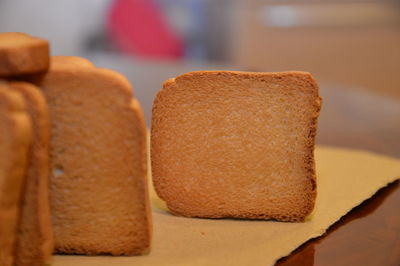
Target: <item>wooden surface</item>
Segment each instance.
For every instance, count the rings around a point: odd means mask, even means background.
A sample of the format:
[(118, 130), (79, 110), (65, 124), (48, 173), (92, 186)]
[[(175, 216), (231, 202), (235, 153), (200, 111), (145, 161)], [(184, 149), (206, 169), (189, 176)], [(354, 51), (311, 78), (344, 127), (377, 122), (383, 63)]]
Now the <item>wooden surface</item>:
[(399, 265), (400, 259), (400, 222), (399, 211), (400, 195), (399, 182), (397, 181), (382, 189), (373, 197), (356, 208), (328, 230), (324, 236), (306, 243), (289, 256), (280, 260), (276, 265), (284, 266), (334, 265), (376, 265), (395, 266)]
[[(383, 189), (372, 198), (347, 215), (330, 229), (325, 236), (308, 242), (291, 255), (281, 261), (276, 265), (389, 265), (400, 265), (400, 189), (398, 182)], [(319, 79), (323, 104), (317, 134), (317, 143), (367, 150), (400, 158), (400, 98), (383, 96), (366, 89), (349, 87), (345, 85), (327, 83)], [(148, 125), (150, 125), (151, 105), (156, 93), (161, 87), (162, 82), (168, 78), (193, 70), (216, 69), (233, 69), (222, 66), (218, 66), (186, 64), (150, 63), (132, 62), (125, 59), (96, 55), (91, 58), (97, 65), (115, 69), (126, 75), (134, 85), (136, 95), (142, 104)]]
[[(302, 246), (289, 256), (279, 261), (277, 265), (281, 266), (296, 265), (336, 265), (382, 265), (391, 266), (400, 265), (400, 192), (398, 181), (380, 190), (376, 195), (359, 206), (333, 226), (328, 231), (324, 236), (308, 242)], [(346, 87), (321, 84), (321, 93), (324, 98), (324, 104), (320, 119), (317, 143), (363, 149), (400, 158), (400, 100), (395, 98), (388, 98), (365, 90)]]

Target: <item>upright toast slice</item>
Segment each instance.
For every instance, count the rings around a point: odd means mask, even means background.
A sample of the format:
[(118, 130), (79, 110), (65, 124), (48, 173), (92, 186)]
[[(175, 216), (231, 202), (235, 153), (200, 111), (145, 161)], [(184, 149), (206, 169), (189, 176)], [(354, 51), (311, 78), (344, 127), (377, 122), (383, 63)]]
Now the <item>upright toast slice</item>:
[(22, 189), (27, 163), (28, 153), (32, 138), (31, 133), (31, 122), (28, 114), (25, 110), (24, 98), (16, 92), (11, 91), (6, 83), (0, 81), (0, 266), (9, 266), (13, 265), (18, 222), (19, 220), (20, 202), (22, 193)]
[(274, 219), (282, 221), (302, 221), (313, 209), (316, 196), (316, 186), (313, 153), (317, 119), (320, 108), (321, 100), (318, 94), (318, 86), (310, 74), (303, 72), (255, 73), (220, 71), (199, 71), (185, 74), (173, 79), (167, 80), (154, 101), (151, 134), (151, 155), (154, 186), (158, 194), (166, 203), (171, 212), (180, 215), (192, 217), (232, 217), (256, 219)]
[(52, 57), (51, 68), (40, 85), (48, 102), (51, 125), (50, 181), (51, 187), (50, 195), (56, 252), (64, 253), (129, 255), (143, 253), (150, 247), (151, 225), (146, 175), (146, 132), (142, 112), (138, 101), (132, 97), (132, 88), (128, 81), (121, 75), (110, 70), (97, 68), (85, 59), (74, 57)]
[(0, 33), (0, 77), (12, 77), (43, 72), (47, 70), (49, 66), (49, 45), (47, 40), (34, 37), (24, 33), (12, 32)]
[(25, 98), (27, 111), (32, 119), (33, 139), (29, 154), (29, 160), (25, 183), (23, 189), (21, 218), (18, 228), (18, 235), (17, 240), (15, 266), (41, 266), (48, 262), (53, 251), (53, 236), (51, 226), (51, 218), (49, 204), (49, 193), (48, 172), (49, 162), (48, 158), (49, 154), (49, 119), (47, 107), (44, 97), (38, 87), (26, 82), (14, 82), (8, 83), (12, 90), (17, 91)]

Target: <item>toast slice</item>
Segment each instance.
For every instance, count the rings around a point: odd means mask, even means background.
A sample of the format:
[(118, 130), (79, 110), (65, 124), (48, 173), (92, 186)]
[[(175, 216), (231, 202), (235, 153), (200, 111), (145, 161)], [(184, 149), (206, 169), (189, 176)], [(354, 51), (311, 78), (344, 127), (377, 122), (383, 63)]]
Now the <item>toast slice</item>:
[(51, 226), (51, 219), (49, 203), (48, 163), (49, 149), (49, 121), (47, 105), (43, 96), (38, 87), (26, 82), (10, 82), (9, 85), (14, 91), (18, 91), (24, 98), (27, 110), (32, 120), (33, 139), (29, 154), (29, 160), (25, 183), (23, 189), (21, 218), (18, 228), (18, 235), (17, 240), (15, 266), (41, 266), (50, 261), (53, 250), (53, 236)]
[(147, 185), (146, 133), (142, 111), (138, 101), (133, 98), (131, 85), (124, 76), (110, 70), (97, 68), (82, 57), (52, 57), (50, 70), (40, 84), (48, 103), (51, 123), (50, 182), (51, 186), (50, 197), (56, 251), (60, 253), (130, 255), (144, 253), (150, 248), (151, 221)]
[(199, 71), (185, 74), (165, 82), (162, 90), (158, 93), (154, 102), (151, 132), (151, 153), (153, 180), (157, 193), (165, 202), (172, 213), (183, 216), (216, 218), (225, 217), (256, 219), (275, 219), (281, 221), (302, 221), (313, 209), (316, 196), (316, 182), (313, 153), (317, 122), (321, 103), (316, 82), (308, 72), (255, 73), (220, 71)]
[(0, 266), (9, 266), (13, 265), (18, 222), (19, 220), (20, 204), (24, 179), (27, 163), (28, 153), (32, 138), (31, 133), (31, 123), (29, 115), (25, 110), (24, 98), (16, 92), (11, 91), (6, 83), (0, 81)]
[(49, 45), (47, 40), (34, 37), (24, 33), (12, 32), (0, 33), (0, 77), (14, 77), (20, 75), (32, 74), (46, 71), (49, 67)]

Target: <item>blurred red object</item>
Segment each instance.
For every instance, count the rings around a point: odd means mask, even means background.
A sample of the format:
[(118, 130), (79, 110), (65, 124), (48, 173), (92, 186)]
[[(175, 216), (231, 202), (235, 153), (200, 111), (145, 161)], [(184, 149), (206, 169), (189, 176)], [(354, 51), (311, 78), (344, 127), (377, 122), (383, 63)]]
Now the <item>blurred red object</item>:
[(176, 59), (182, 58), (184, 49), (183, 45), (183, 41), (178, 35), (168, 24), (163, 14), (157, 5), (153, 0), (115, 0), (111, 6), (108, 18), (108, 30), (115, 45), (123, 52), (142, 57), (153, 58)]

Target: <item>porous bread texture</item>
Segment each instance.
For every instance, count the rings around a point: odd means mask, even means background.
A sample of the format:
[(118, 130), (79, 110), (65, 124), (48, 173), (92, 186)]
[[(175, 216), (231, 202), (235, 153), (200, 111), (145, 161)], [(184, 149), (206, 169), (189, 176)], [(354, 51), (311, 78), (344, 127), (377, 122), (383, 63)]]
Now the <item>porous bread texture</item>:
[(26, 109), (29, 114), (32, 121), (33, 138), (29, 153), (29, 159), (23, 192), (21, 208), (21, 216), (18, 228), (15, 262), (14, 266), (41, 266), (49, 262), (53, 251), (54, 241), (51, 226), (51, 218), (49, 204), (48, 162), (49, 148), (49, 121), (47, 105), (43, 96), (38, 87), (26, 82), (18, 82), (14, 81), (9, 83), (10, 88), (14, 91), (18, 91), (24, 98), (26, 105)]
[(316, 82), (309, 73), (303, 72), (260, 73), (219, 71), (199, 71), (185, 74), (165, 82), (163, 88), (157, 95), (153, 105), (151, 133), (151, 156), (153, 181), (157, 193), (165, 202), (172, 213), (184, 216), (218, 218), (224, 217), (258, 219), (275, 219), (281, 221), (303, 221), (313, 209), (316, 196), (316, 182), (313, 149), (317, 123), (321, 103)]
[(27, 164), (28, 152), (32, 137), (31, 132), (31, 122), (28, 114), (25, 110), (25, 105), (23, 97), (15, 92), (11, 91), (7, 84), (0, 81), (0, 266), (11, 266), (14, 262), (15, 245), (17, 233), (17, 227), (19, 219), (20, 203), (22, 192), (22, 188)]
[(76, 57), (52, 57), (50, 70), (40, 84), (49, 105), (51, 130), (50, 173), (50, 198), (56, 251), (60, 253), (129, 255), (140, 254), (148, 251), (151, 240), (151, 220), (147, 186), (146, 133), (142, 111), (138, 101), (133, 98), (131, 85), (123, 76), (110, 70), (97, 68), (85, 59)]
[(12, 32), (0, 33), (0, 77), (14, 77), (20, 75), (32, 74), (46, 71), (49, 67), (49, 45), (47, 40), (34, 37), (24, 33)]

